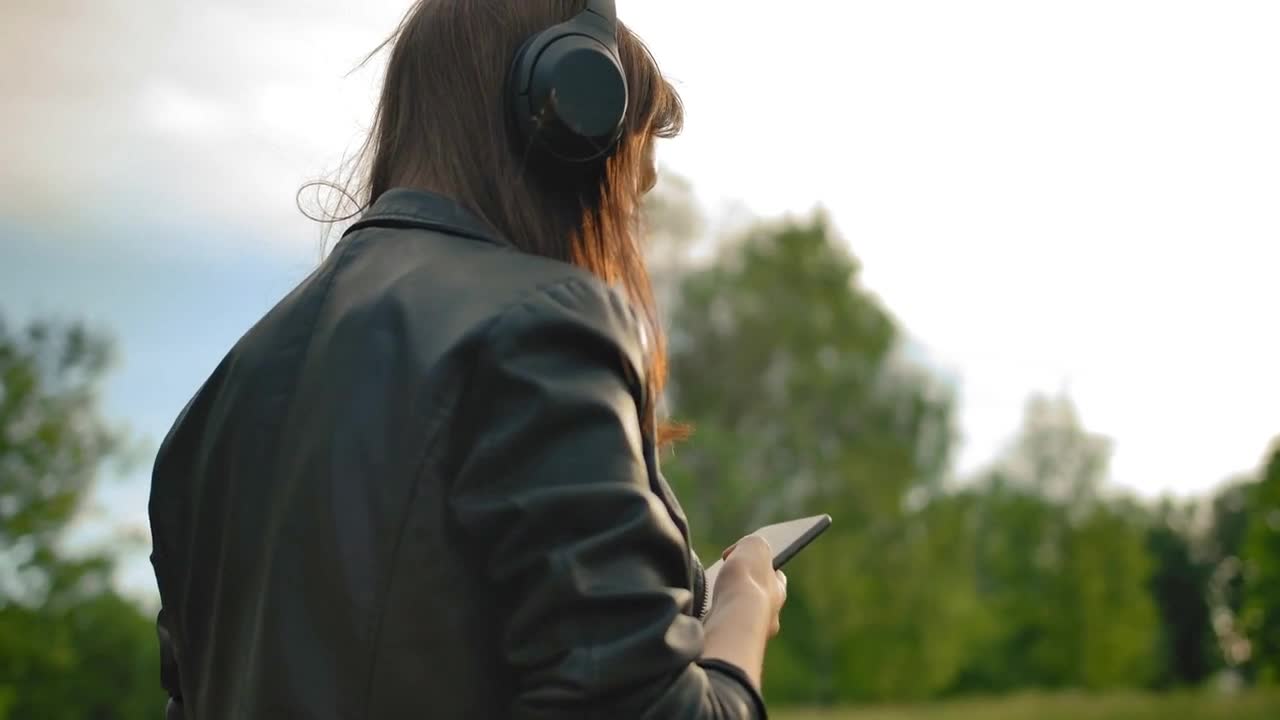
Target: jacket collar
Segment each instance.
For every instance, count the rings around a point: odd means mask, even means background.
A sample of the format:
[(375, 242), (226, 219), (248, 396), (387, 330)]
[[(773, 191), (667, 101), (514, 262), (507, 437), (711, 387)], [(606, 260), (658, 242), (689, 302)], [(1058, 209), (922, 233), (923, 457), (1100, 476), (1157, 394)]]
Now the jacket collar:
[(467, 237), (502, 245), (509, 244), (489, 225), (451, 198), (424, 190), (400, 187), (388, 190), (382, 194), (358, 220), (344, 232), (344, 236), (366, 227), (413, 227)]

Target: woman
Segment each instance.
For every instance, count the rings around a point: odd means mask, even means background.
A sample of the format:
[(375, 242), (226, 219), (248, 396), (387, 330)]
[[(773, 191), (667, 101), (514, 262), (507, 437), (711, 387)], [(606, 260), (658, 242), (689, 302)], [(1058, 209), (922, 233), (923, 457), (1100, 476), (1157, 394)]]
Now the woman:
[(709, 614), (701, 612), (700, 566), (690, 549), (684, 516), (657, 468), (656, 449), (672, 435), (653, 419), (665, 360), (636, 228), (640, 197), (654, 184), (652, 141), (679, 130), (681, 105), (638, 39), (613, 19), (613, 2), (574, 0), (421, 0), (390, 40), (391, 53), (360, 194), (365, 211), (319, 268), (242, 338), (183, 412), (158, 453), (152, 488), (153, 561), (163, 604), (158, 623), (171, 718), (635, 718), (763, 718), (759, 687), (765, 643), (775, 632), (785, 589), (763, 541), (747, 537), (728, 554)]

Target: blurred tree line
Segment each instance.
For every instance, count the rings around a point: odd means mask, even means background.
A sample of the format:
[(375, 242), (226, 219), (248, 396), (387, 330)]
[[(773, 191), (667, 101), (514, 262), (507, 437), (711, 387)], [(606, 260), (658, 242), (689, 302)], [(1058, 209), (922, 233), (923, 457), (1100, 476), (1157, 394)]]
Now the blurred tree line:
[(756, 224), (713, 243), (706, 238), (686, 182), (661, 184), (648, 207), (655, 278), (669, 309), (672, 333), (670, 412), (695, 426), (695, 437), (668, 457), (664, 469), (683, 499), (704, 558), (758, 525), (805, 514), (831, 513), (836, 523), (790, 567), (790, 598), (766, 668), (766, 690), (773, 701), (818, 702), (905, 700), (1031, 688), (1179, 687), (1202, 684), (1217, 676), (1243, 681), (1280, 682), (1280, 443), (1272, 448), (1260, 474), (1235, 481), (1208, 501), (1145, 505), (1106, 486), (1110, 443), (1083, 427), (1069, 397), (1032, 396), (1014, 441), (976, 477), (952, 478), (948, 464), (956, 439), (951, 388), (909, 352), (910, 345), (892, 315), (859, 284), (859, 265), (822, 214)]
[[(670, 311), (673, 415), (696, 426), (695, 437), (666, 459), (665, 468), (688, 510), (697, 546), (705, 558), (760, 524), (804, 514), (831, 513), (834, 527), (790, 566), (790, 599), (767, 665), (766, 692), (773, 702), (825, 703), (915, 699), (1031, 688), (1177, 687), (1202, 684), (1217, 676), (1262, 683), (1280, 682), (1280, 443), (1256, 475), (1238, 479), (1206, 501), (1145, 505), (1105, 487), (1110, 443), (1083, 427), (1068, 397), (1038, 396), (1029, 399), (1022, 427), (1003, 455), (974, 477), (952, 478), (949, 467), (956, 440), (951, 387), (915, 357), (895, 318), (859, 284), (859, 266), (823, 215), (754, 224), (712, 244), (685, 183), (675, 179), (651, 196), (652, 262), (659, 297)], [(0, 316), (0, 720), (161, 717), (162, 702), (152, 613), (113, 588), (111, 551), (71, 552), (66, 541), (104, 464), (125, 456), (124, 436), (101, 416), (98, 397), (111, 354), (110, 342), (82, 326), (41, 323), (8, 329)]]

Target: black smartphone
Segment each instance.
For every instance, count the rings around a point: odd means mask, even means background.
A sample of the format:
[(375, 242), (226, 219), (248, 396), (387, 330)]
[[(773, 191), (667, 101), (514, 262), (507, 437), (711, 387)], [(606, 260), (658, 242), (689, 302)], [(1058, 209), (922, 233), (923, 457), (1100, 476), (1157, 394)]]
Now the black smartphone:
[(752, 533), (762, 537), (768, 542), (774, 553), (773, 564), (774, 569), (780, 568), (831, 525), (831, 516), (824, 514), (766, 526)]
[[(750, 534), (762, 537), (768, 542), (773, 553), (773, 566), (775, 570), (780, 568), (829, 527), (832, 521), (829, 515), (824, 514), (765, 526)], [(705, 580), (708, 596), (712, 595), (719, 570), (723, 564), (723, 560), (718, 560), (705, 570)]]

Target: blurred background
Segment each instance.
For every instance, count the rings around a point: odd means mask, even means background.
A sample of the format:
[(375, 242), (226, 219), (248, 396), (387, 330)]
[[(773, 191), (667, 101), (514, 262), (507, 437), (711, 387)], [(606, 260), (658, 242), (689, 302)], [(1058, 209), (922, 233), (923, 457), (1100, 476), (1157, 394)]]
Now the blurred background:
[[(619, 0), (620, 16), (644, 37), (688, 104), (687, 133), (659, 148), (665, 175), (649, 206), (653, 270), (672, 336), (671, 414), (697, 428), (664, 465), (686, 506), (704, 558), (759, 524), (820, 511), (834, 515), (835, 526), (790, 566), (791, 596), (767, 664), (766, 693), (782, 718), (1280, 718), (1280, 431), (1280, 91), (1280, 6), (1268, 0), (773, 2)], [(382, 62), (351, 72), (407, 10), (407, 0), (164, 3), (160, 0), (9, 0), (0, 34), (0, 324), (0, 719), (148, 718), (161, 713), (146, 516), (150, 459), (172, 420), (229, 346), (323, 257), (323, 231), (294, 207), (298, 187), (336, 171), (368, 129)]]

